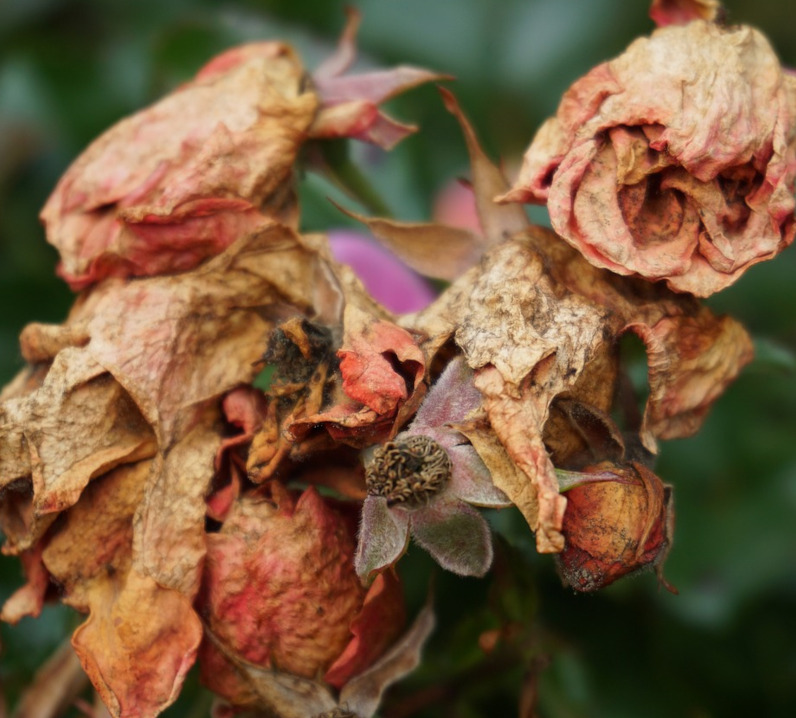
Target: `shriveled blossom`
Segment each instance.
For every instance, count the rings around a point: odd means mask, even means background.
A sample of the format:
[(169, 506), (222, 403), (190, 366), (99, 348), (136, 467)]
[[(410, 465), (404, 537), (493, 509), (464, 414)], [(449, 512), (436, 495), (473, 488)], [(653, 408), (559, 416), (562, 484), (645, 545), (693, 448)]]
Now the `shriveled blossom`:
[(556, 557), (560, 573), (565, 584), (579, 591), (593, 591), (608, 585), (621, 577), (647, 567), (653, 568), (664, 585), (673, 590), (662, 577), (662, 566), (670, 548), (674, 521), (671, 487), (664, 484), (652, 471), (642, 464), (632, 461), (622, 465), (606, 462), (586, 467), (582, 471), (583, 483), (566, 491), (567, 503), (562, 529), (565, 539), (565, 547)]
[[(767, 39), (757, 30), (744, 26), (725, 27), (698, 18), (685, 24), (670, 24), (631, 44), (624, 54), (593, 69), (566, 92), (555, 116), (543, 124), (527, 151), (518, 180), (504, 200), (547, 203), (554, 230), (593, 264), (621, 274), (666, 281), (672, 289), (705, 297), (735, 282), (749, 266), (774, 256), (794, 240), (794, 179), (796, 175), (796, 117), (794, 113), (795, 77), (784, 72)], [(662, 23), (672, 17), (670, 9), (658, 8)]]
[(406, 549), (410, 534), (443, 568), (462, 575), (483, 576), (489, 568), (492, 560), (490, 528), (478, 511), (471, 506), (505, 507), (510, 503), (506, 496), (492, 484), (489, 472), (465, 437), (451, 425), (462, 421), (481, 404), (481, 396), (472, 383), (472, 374), (462, 359), (452, 360), (427, 396), (410, 427), (389, 442), (370, 451), (366, 471), (368, 494), (363, 506), (356, 565), (359, 575), (367, 576), (396, 562)]
[(318, 68), (313, 83), (292, 47), (280, 42), (257, 42), (233, 48), (210, 60), (195, 77), (152, 106), (119, 122), (94, 141), (64, 174), (41, 212), (48, 241), (59, 250), (61, 261), (57, 272), (77, 291), (105, 277), (144, 276), (183, 271), (222, 251), (241, 235), (274, 221), (298, 228), (298, 211), (293, 183), (294, 166), (300, 147), (311, 138), (354, 137), (390, 148), (416, 128), (393, 121), (379, 109), (380, 103), (410, 88), (441, 77), (420, 68), (403, 67), (365, 74), (343, 74), (355, 57), (356, 14), (352, 15), (338, 51)]
[[(202, 682), (237, 709), (256, 708), (281, 715), (314, 715), (319, 709), (314, 701), (331, 698), (330, 688), (339, 689), (380, 661), (401, 634), (405, 617), (401, 587), (392, 570), (379, 575), (369, 588), (363, 587), (354, 569), (356, 515), (348, 505), (323, 499), (313, 487), (298, 495), (282, 491), (271, 500), (249, 494), (235, 503), (218, 532), (207, 534), (208, 550), (203, 582), (196, 606), (207, 632), (199, 652)], [(305, 679), (315, 687), (303, 707), (298, 694), (291, 702), (270, 693), (268, 687), (245, 672), (249, 667), (276, 682)]]

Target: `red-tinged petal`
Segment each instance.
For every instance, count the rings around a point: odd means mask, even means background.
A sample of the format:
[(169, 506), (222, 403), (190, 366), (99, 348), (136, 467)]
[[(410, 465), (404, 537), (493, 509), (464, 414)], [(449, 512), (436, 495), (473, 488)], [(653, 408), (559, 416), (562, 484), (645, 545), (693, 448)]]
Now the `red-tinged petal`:
[(343, 391), (351, 398), (363, 404), (381, 415), (393, 415), (402, 402), (406, 401), (422, 381), (425, 365), (425, 357), (409, 332), (391, 323), (371, 316), (349, 304), (345, 309), (344, 324), (344, 342), (337, 355), (341, 358), (340, 369), (343, 379)]
[(368, 496), (363, 503), (360, 528), (355, 558), (355, 565), (358, 575), (366, 579), (374, 573), (393, 565), (405, 553), (408, 543), (410, 514), (402, 509), (390, 509), (385, 498), (380, 496)]
[(405, 66), (385, 70), (349, 75), (344, 74), (356, 58), (356, 37), (360, 16), (356, 11), (348, 11), (348, 20), (335, 53), (320, 65), (312, 75), (322, 106), (309, 130), (310, 136), (318, 138), (350, 137), (375, 144), (385, 149), (390, 149), (407, 135), (415, 131), (414, 127), (397, 122), (379, 110), (380, 104), (401, 93), (421, 84), (450, 78), (421, 68)]
[(352, 622), (350, 628), (352, 636), (351, 641), (324, 676), (325, 682), (339, 689), (353, 677), (363, 672), (382, 656), (402, 630), (405, 619), (405, 611), (401, 584), (393, 571), (388, 570), (379, 574), (371, 585), (365, 597), (361, 611)]
[(722, 12), (721, 3), (717, 0), (653, 0), (649, 14), (658, 27), (662, 27), (672, 24), (683, 25), (693, 20), (700, 19), (712, 21), (717, 20)]
[(411, 518), (411, 531), (413, 539), (431, 555), (443, 568), (459, 575), (481, 577), (485, 575), (491, 566), (493, 553), (490, 528), (477, 510), (456, 499), (441, 498), (431, 502), (428, 506), (413, 512)]
[(47, 589), (50, 584), (50, 575), (42, 561), (43, 544), (40, 540), (34, 547), (21, 553), (20, 557), (26, 576), (26, 583), (9, 597), (3, 605), (0, 615), (0, 620), (9, 623), (14, 624), (26, 616), (38, 617), (42, 609)]
[[(554, 230), (595, 265), (622, 274), (637, 274), (649, 280), (665, 280), (673, 290), (705, 297), (733, 283), (749, 266), (772, 257), (793, 241), (795, 231), (793, 187), (796, 174), (796, 118), (792, 104), (792, 84), (765, 37), (747, 26), (725, 27), (698, 18), (684, 24), (671, 24), (632, 44), (623, 55), (590, 71), (566, 92), (555, 118), (544, 125), (529, 148), (515, 189), (502, 199), (521, 201), (547, 201)], [(657, 9), (671, 14), (675, 5), (687, 13), (712, 13), (715, 3), (684, 2)]]
[[(294, 505), (285, 499), (278, 509), (264, 499), (242, 498), (225, 521), (220, 532), (207, 535), (208, 551), (202, 589), (197, 605), (211, 631), (234, 654), (251, 663), (306, 677), (313, 677), (327, 670), (344, 650), (350, 639), (349, 625), (361, 608), (365, 592), (353, 568), (354, 538), (348, 518), (310, 488), (305, 491)], [(234, 686), (203, 660), (202, 678), (210, 688), (236, 704), (243, 698), (233, 693)]]
[(48, 240), (58, 248), (62, 260), (59, 273), (78, 289), (105, 277), (159, 274), (186, 270), (230, 245), (237, 237), (270, 220), (295, 222), (295, 206), (289, 195), (293, 163), (317, 108), (317, 95), (304, 89), (304, 70), (288, 46), (275, 43), (261, 43), (227, 52), (205, 67), (198, 77), (149, 108), (117, 124), (93, 143), (64, 175), (42, 211)]

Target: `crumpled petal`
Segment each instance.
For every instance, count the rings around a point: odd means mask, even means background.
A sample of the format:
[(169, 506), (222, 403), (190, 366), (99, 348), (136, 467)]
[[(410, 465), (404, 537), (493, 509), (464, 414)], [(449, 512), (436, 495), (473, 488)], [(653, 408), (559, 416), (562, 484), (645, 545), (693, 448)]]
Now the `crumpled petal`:
[(350, 679), (367, 669), (384, 654), (399, 634), (403, 627), (405, 612), (401, 585), (394, 571), (383, 571), (377, 575), (366, 594), (362, 608), (350, 626), (352, 637), (348, 645), (326, 672), (324, 678), (325, 682), (339, 689), (345, 685)]
[(312, 137), (321, 138), (350, 137), (375, 144), (389, 150), (408, 135), (415, 131), (416, 127), (395, 121), (379, 109), (380, 104), (401, 93), (418, 85), (450, 78), (421, 68), (401, 66), (387, 70), (348, 75), (344, 74), (356, 58), (356, 46), (355, 42), (361, 15), (350, 7), (347, 11), (348, 20), (336, 52), (322, 63), (312, 75), (321, 103), (320, 109), (309, 131)]
[[(419, 387), (425, 372), (425, 358), (422, 351), (407, 331), (393, 324), (371, 317), (354, 306), (346, 306), (344, 318), (344, 341), (338, 353), (343, 381), (343, 391), (351, 398), (381, 415), (391, 415), (396, 412), (400, 403), (406, 401)], [(396, 366), (400, 368), (401, 373), (396, 372)]]
[(191, 599), (180, 593), (160, 586), (151, 578), (141, 574), (132, 567), (131, 543), (133, 515), (144, 491), (145, 478), (150, 471), (150, 461), (120, 467), (88, 486), (76, 505), (65, 514), (65, 520), (54, 534), (43, 554), (44, 564), (64, 589), (64, 601), (82, 611), (90, 611), (89, 619), (74, 633), (73, 644), (84, 669), (113, 715), (156, 715), (175, 700), (187, 672), (194, 660), (201, 636), (201, 623), (192, 608)]

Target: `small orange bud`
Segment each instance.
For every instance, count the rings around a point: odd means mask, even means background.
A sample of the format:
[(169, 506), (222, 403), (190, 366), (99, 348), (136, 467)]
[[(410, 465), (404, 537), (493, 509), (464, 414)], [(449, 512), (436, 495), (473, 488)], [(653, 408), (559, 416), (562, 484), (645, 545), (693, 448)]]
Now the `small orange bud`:
[(586, 482), (567, 491), (568, 501), (562, 529), (566, 542), (565, 548), (558, 556), (559, 569), (565, 583), (578, 591), (593, 591), (608, 585), (623, 576), (648, 566), (655, 567), (660, 581), (670, 590), (677, 592), (662, 579), (660, 568), (670, 548), (674, 517), (671, 486), (666, 485), (650, 470), (635, 461), (621, 467), (606, 461), (583, 470), (585, 474), (605, 473), (614, 478)]

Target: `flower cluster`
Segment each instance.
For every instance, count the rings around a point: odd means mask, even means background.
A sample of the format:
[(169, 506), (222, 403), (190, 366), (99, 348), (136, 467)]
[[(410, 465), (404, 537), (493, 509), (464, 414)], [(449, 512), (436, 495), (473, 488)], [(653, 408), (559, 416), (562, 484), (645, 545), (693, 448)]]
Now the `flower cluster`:
[[(658, 30), (576, 82), (533, 140), (513, 188), (486, 155), (452, 93), (442, 88), (443, 102), (460, 123), (473, 170), (468, 221), (415, 223), (356, 215), (380, 242), (352, 233), (302, 234), (295, 179), (314, 156), (301, 148), (342, 136), (390, 147), (414, 129), (386, 117), (379, 104), (398, 93), (441, 76), (413, 67), (348, 75), (358, 18), (352, 13), (337, 52), (309, 76), (293, 49), (279, 41), (250, 44), (219, 55), (168, 97), (106, 131), (68, 169), (42, 211), (48, 239), (60, 252), (59, 274), (80, 294), (64, 324), (26, 326), (19, 343), (28, 365), (0, 396), (0, 519), (6, 553), (20, 556), (28, 580), (1, 609), (6, 622), (35, 614), (53, 597), (89, 616), (71, 638), (77, 658), (112, 717), (155, 716), (173, 703), (192, 664), (217, 699), (213, 715), (373, 716), (387, 686), (415, 668), (434, 621), (428, 604), (407, 627), (399, 565), (412, 540), (448, 572), (480, 578), (490, 570), (496, 551), (484, 508), (516, 507), (534, 533), (538, 551), (554, 554), (564, 584), (589, 592), (649, 566), (660, 579), (673, 534), (673, 490), (652, 471), (659, 440), (694, 434), (713, 403), (752, 357), (751, 341), (741, 325), (699, 303), (793, 241), (796, 158), (796, 87), (759, 31), (718, 24), (716, 2), (653, 3)], [(649, 393), (640, 404), (629, 385), (618, 343), (628, 331), (640, 337), (647, 353)], [(554, 231), (531, 225), (518, 201), (546, 203)], [(449, 283), (438, 297), (427, 277)]]

